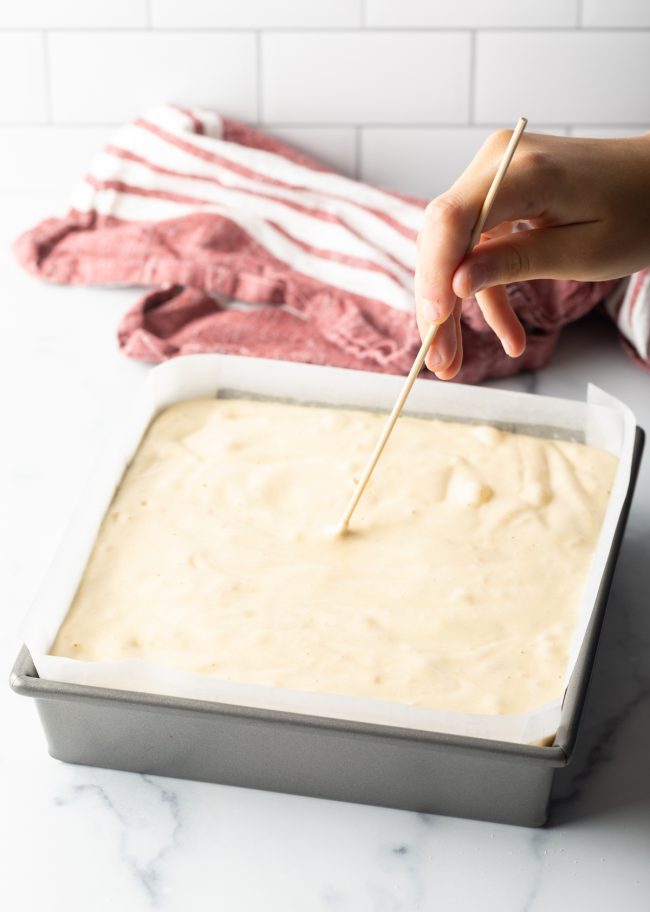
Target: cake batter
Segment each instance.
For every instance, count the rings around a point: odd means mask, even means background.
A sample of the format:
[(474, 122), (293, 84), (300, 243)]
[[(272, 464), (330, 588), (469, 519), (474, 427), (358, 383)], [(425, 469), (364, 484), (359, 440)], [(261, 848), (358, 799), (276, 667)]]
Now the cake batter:
[(402, 417), (355, 513), (354, 529), (341, 538), (328, 532), (350, 497), (352, 487), (386, 418), (382, 414), (245, 400), (191, 400), (166, 409), (153, 421), (109, 508), (76, 596), (50, 652), (83, 660), (146, 659), (204, 675), (286, 688), (366, 696), (420, 706), (475, 713), (516, 713), (528, 711), (560, 695), (581, 592), (601, 526), (617, 462), (612, 454), (576, 443), (512, 434), (490, 427)]

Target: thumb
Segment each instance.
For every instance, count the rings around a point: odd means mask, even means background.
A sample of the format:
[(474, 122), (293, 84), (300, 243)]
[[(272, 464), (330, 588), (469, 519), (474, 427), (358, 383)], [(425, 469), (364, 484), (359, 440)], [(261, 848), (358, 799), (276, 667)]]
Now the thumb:
[(483, 289), (518, 281), (543, 278), (572, 279), (590, 278), (588, 270), (589, 250), (593, 247), (592, 233), (596, 223), (581, 223), (548, 228), (527, 230), (481, 242), (461, 263), (454, 274), (452, 284), (454, 293), (464, 299)]

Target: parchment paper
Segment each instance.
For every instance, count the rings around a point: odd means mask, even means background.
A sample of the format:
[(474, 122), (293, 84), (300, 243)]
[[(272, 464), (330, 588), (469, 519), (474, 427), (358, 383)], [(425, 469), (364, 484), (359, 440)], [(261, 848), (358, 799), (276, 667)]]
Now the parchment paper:
[[(176, 670), (139, 659), (93, 662), (47, 655), (76, 591), (104, 515), (147, 426), (156, 414), (171, 404), (190, 398), (232, 394), (257, 396), (346, 407), (390, 409), (401, 387), (403, 378), (354, 371), (239, 357), (202, 355), (174, 359), (153, 369), (124, 424), (115, 434), (95, 468), (26, 623), (24, 637), (39, 675), (48, 680), (183, 697), (402, 727), (525, 743), (535, 742), (556, 734), (560, 718), (562, 697), (525, 715), (484, 715), (447, 712), (358, 697), (325, 694), (238, 683)], [(565, 688), (572, 673), (591, 614), (629, 482), (636, 422), (630, 408), (596, 387), (589, 385), (585, 402), (420, 380), (414, 386), (404, 413), (490, 424), (531, 434), (575, 440), (608, 450), (620, 459), (601, 533), (584, 589), (564, 681)]]

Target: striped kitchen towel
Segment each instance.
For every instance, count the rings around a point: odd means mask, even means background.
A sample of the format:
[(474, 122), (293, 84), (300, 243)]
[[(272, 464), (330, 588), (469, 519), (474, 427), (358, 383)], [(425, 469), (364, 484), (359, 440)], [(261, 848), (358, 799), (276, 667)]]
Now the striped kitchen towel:
[(606, 309), (616, 324), (621, 334), (624, 346), (632, 358), (646, 370), (650, 372), (650, 267), (636, 273), (618, 286), (605, 302)]
[[(407, 373), (420, 344), (412, 305), (415, 241), (426, 203), (346, 178), (262, 132), (205, 110), (188, 110), (169, 105), (158, 107), (117, 132), (76, 188), (68, 215), (46, 220), (19, 238), (15, 249), (22, 264), (43, 279), (69, 284), (142, 285), (151, 288), (124, 317), (118, 330), (119, 343), (127, 355), (155, 363), (179, 354), (221, 352), (285, 359), (395, 373)], [(550, 357), (563, 324), (575, 320), (610, 294), (618, 284), (544, 281), (515, 283), (508, 287), (509, 300), (528, 331), (527, 351), (518, 359), (507, 358), (472, 298), (463, 303), (465, 359), (459, 379), (467, 383), (541, 367)]]

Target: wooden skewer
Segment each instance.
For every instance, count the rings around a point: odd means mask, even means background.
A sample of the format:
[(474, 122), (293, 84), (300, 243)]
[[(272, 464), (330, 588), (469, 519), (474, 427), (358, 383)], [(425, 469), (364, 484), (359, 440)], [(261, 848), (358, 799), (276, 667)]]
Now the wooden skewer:
[[(363, 493), (387, 442), (406, 400), (419, 373), (438, 330), (440, 324), (431, 324), (405, 382), (352, 496), (337, 526), (337, 534), (341, 535), (346, 532), (353, 513)], [(482, 232), (497, 192), (509, 166), (527, 122), (527, 118), (521, 117), (518, 122), (491, 184), (472, 232), (466, 253), (471, 251), (478, 241)]]

